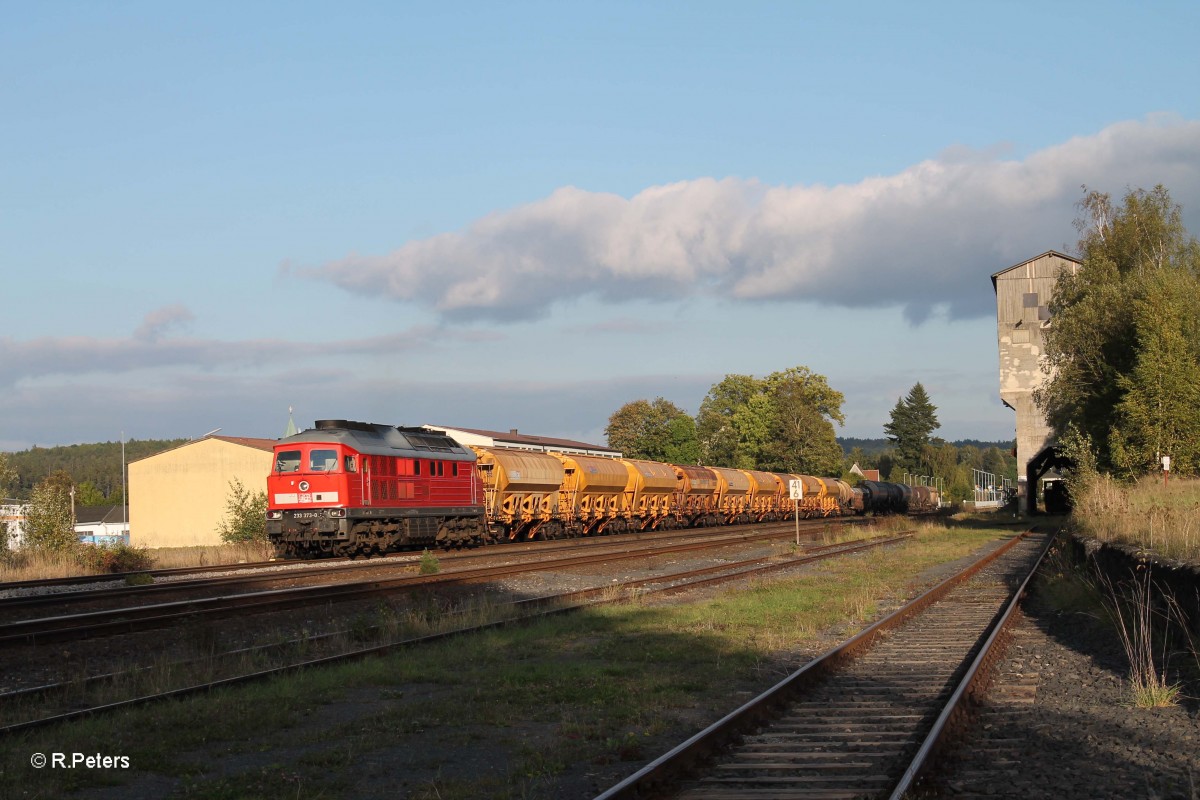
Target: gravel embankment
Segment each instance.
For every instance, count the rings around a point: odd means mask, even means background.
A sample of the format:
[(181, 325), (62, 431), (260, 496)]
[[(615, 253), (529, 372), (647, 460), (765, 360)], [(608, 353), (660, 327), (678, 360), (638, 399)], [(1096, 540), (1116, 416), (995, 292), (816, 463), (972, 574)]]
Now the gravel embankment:
[[(979, 717), (964, 745), (949, 757), (939, 787), (939, 797), (1019, 797), (1029, 800), (1075, 798), (1160, 798), (1164, 800), (1197, 800), (1200, 796), (1200, 708), (1196, 680), (1184, 688), (1191, 695), (1174, 708), (1142, 709), (1132, 707), (1127, 679), (1128, 663), (1115, 633), (1091, 616), (1053, 611), (1033, 595), (1025, 603), (1026, 616), (1020, 622)], [(1173, 682), (1197, 669), (1194, 653), (1179, 653), (1168, 676)]]

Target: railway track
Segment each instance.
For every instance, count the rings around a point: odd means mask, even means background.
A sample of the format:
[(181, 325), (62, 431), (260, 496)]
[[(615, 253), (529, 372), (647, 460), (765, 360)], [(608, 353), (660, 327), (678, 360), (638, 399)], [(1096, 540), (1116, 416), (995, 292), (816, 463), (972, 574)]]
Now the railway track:
[(599, 796), (597, 800), (671, 796), (693, 800), (783, 799), (901, 797), (915, 782), (953, 724), (963, 721), (963, 704), (994, 653), (992, 645), (1046, 549), (1048, 536), (1024, 534), (808, 665)]
[[(0, 729), (0, 736), (102, 712), (210, 690), (216, 687), (260, 679), (296, 670), (311, 668), (382, 653), (398, 648), (435, 641), (448, 637), (536, 618), (548, 614), (570, 612), (600, 603), (621, 601), (636, 592), (640, 597), (673, 594), (788, 569), (818, 561), (897, 543), (909, 537), (909, 532), (844, 543), (814, 546), (792, 557), (773, 560), (768, 556), (625, 581), (617, 584), (516, 601), (510, 605), (518, 612), (501, 620), (329, 655), (142, 696), (80, 707), (80, 697), (94, 686), (113, 684), (136, 673), (98, 675), (86, 679), (39, 686), (0, 694), (0, 707), (13, 707), (18, 702), (34, 702), (52, 695), (69, 695), (73, 710), (60, 710), (21, 722), (7, 722)], [(303, 641), (287, 642), (249, 648), (226, 655), (245, 655), (253, 651), (284, 650), (293, 645), (312, 645), (313, 636)], [(333, 639), (335, 634), (327, 634), (321, 639)]]
[[(12, 610), (82, 603), (103, 599), (150, 596), (210, 588), (233, 588), (322, 577), (408, 567), (418, 563), (419, 554), (409, 553), (370, 559), (331, 558), (318, 560), (253, 562), (244, 564), (178, 568), (106, 575), (94, 575), (0, 583), (0, 615)], [(595, 547), (618, 547), (630, 542), (641, 543), (727, 537), (732, 541), (741, 541), (746, 531), (792, 531), (793, 523), (775, 522), (715, 529), (696, 529), (614, 535), (535, 544), (524, 542), (507, 543), (501, 548), (439, 554), (439, 558), (450, 564), (528, 555), (538, 558), (545, 554)], [(832, 520), (805, 520), (799, 529), (810, 537), (830, 526), (864, 524), (858, 517)], [(150, 576), (156, 582), (142, 585), (127, 585), (126, 578)], [(75, 586), (88, 587), (95, 584), (110, 584), (95, 588), (70, 589)], [(187, 579), (188, 574), (205, 577)], [(162, 578), (177, 579), (159, 583)]]
[[(79, 595), (77, 602), (106, 601), (130, 596), (154, 598), (148, 603), (13, 620), (0, 624), (0, 646), (60, 642), (96, 636), (126, 633), (204, 618), (271, 611), (372, 597), (424, 586), (446, 586), (500, 579), (526, 572), (551, 569), (564, 570), (608, 562), (685, 553), (782, 538), (792, 530), (786, 523), (761, 526), (756, 532), (724, 533), (709, 537), (669, 537), (644, 543), (635, 542), (618, 549), (600, 539), (591, 547), (568, 546), (554, 550), (539, 548), (531, 559), (497, 565), (449, 569), (434, 575), (414, 574), (255, 591), (245, 582), (279, 581), (274, 575), (202, 581), (204, 589), (233, 587), (246, 590), (237, 593), (173, 600), (157, 600), (166, 592), (194, 591), (196, 581), (182, 586), (132, 587), (127, 591), (84, 593), (60, 596), (57, 603), (39, 598), (10, 598), (0, 609), (49, 606), (57, 610), (68, 608), (69, 598)], [(477, 557), (493, 560), (486, 552)]]

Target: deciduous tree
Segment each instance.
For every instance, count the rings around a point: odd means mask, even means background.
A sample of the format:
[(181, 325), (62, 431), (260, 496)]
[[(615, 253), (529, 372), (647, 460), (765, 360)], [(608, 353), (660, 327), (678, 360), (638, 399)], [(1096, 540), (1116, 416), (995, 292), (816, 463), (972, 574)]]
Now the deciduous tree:
[(75, 533), (71, 494), (72, 482), (67, 472), (59, 470), (52, 473), (34, 487), (27, 507), (24, 528), (24, 538), (25, 546), (36, 549), (60, 552), (70, 550), (79, 543)]
[(841, 407), (843, 395), (829, 387), (826, 378), (801, 365), (759, 379), (745, 375), (728, 375), (712, 387), (703, 402), (697, 420), (697, 430), (701, 445), (701, 457), (706, 464), (747, 469), (767, 469), (833, 475), (841, 475), (842, 452), (836, 440), (833, 422), (844, 423)]
[(609, 446), (621, 451), (626, 457), (677, 463), (694, 463), (698, 455), (694, 423), (688, 414), (673, 403), (659, 396), (653, 402), (641, 399), (626, 404), (611, 415), (605, 431)]
[(768, 430), (769, 438), (757, 466), (762, 469), (826, 476), (841, 476), (843, 452), (837, 441), (832, 421), (845, 422), (841, 407), (843, 395), (829, 387), (825, 377), (811, 372), (805, 367), (796, 367), (769, 375), (765, 381), (772, 408)]
[(1049, 378), (1035, 396), (1060, 440), (1071, 428), (1094, 448), (1099, 468), (1139, 472), (1156, 465), (1161, 449), (1170, 447), (1182, 473), (1196, 470), (1200, 426), (1194, 396), (1200, 359), (1198, 310), (1194, 299), (1200, 292), (1200, 246), (1183, 226), (1181, 210), (1161, 184), (1150, 191), (1138, 189), (1127, 192), (1120, 207), (1114, 206), (1109, 194), (1088, 192), (1080, 204), (1080, 270), (1059, 276), (1051, 306), (1052, 326), (1046, 330), (1045, 349)]
[[(763, 393), (762, 382), (750, 375), (729, 374), (711, 388), (702, 402), (696, 420), (697, 435), (700, 445), (702, 462), (709, 465), (731, 467), (755, 460), (754, 446), (765, 434), (766, 420), (756, 418), (749, 408), (752, 399)], [(757, 413), (761, 415), (766, 411), (761, 407)]]

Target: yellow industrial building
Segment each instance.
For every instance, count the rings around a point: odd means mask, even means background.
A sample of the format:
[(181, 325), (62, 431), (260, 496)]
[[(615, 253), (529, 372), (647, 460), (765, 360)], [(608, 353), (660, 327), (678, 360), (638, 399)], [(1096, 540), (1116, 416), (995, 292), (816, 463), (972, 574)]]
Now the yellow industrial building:
[(177, 547), (221, 544), (217, 526), (225, 516), (231, 481), (236, 478), (252, 493), (265, 491), (267, 477), (272, 467), (272, 452), (277, 440), (221, 436), (208, 436), (161, 453), (131, 462), (128, 467), (130, 540), (132, 544), (149, 547)]

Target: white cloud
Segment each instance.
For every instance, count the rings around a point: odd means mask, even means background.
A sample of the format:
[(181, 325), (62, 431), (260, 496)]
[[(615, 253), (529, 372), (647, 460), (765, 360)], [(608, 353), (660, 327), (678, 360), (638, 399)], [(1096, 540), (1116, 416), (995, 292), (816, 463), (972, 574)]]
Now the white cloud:
[(286, 268), (332, 282), (350, 291), (430, 306), (449, 318), (538, 319), (554, 302), (590, 295), (615, 303), (631, 298), (670, 300), (699, 293), (719, 294), (741, 301), (809, 300), (851, 307), (903, 306), (909, 319), (920, 321), (940, 306), (953, 318), (984, 316), (995, 312), (980, 284), (990, 273), (1048, 249), (1070, 248), (1081, 184), (1120, 196), (1128, 188), (1165, 184), (1192, 220), (1200, 203), (1200, 122), (1156, 115), (1143, 121), (1126, 121), (1015, 160), (1001, 158), (1000, 149), (980, 153), (959, 146), (898, 173), (838, 186), (771, 186), (755, 180), (704, 178), (648, 188), (630, 198), (565, 186), (540, 201), (483, 217), (464, 230), (409, 242), (383, 257), (353, 255), (312, 269)]

